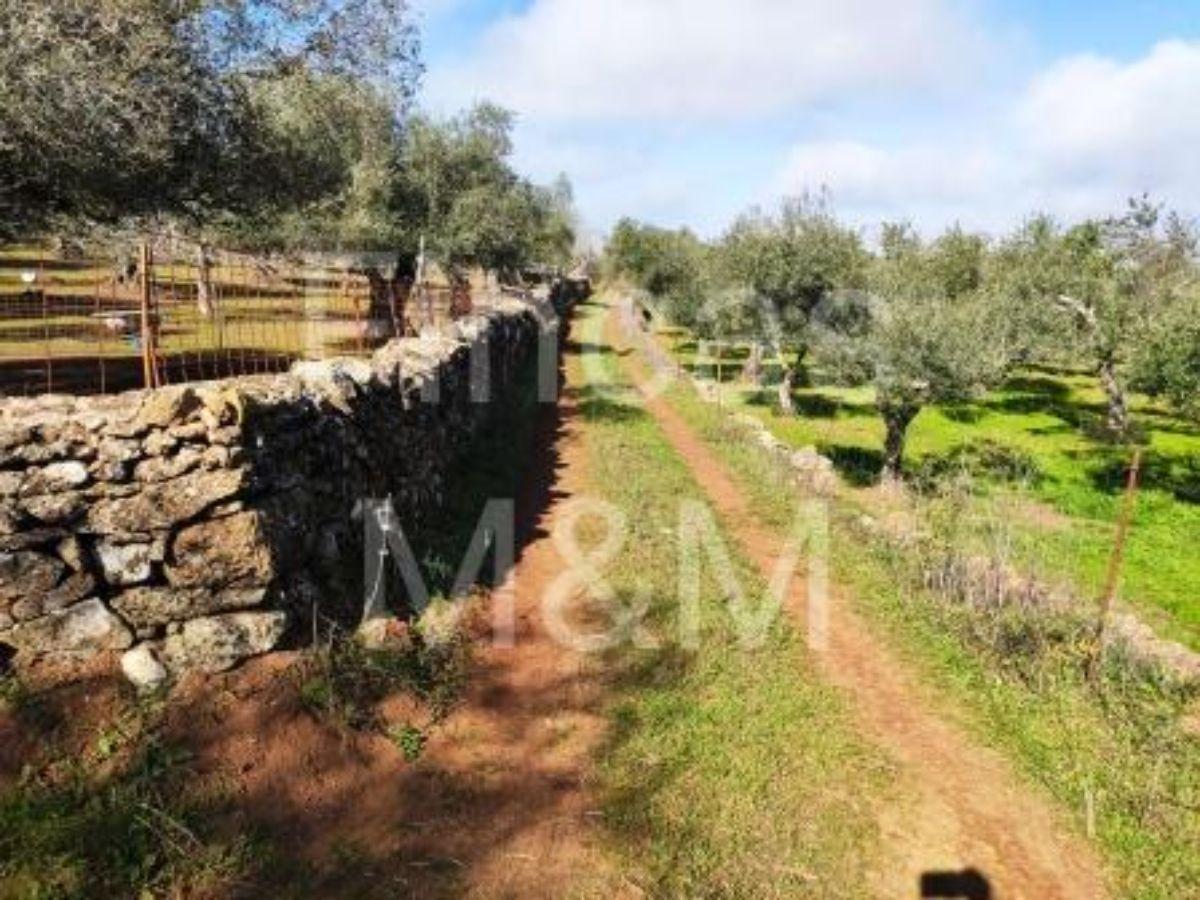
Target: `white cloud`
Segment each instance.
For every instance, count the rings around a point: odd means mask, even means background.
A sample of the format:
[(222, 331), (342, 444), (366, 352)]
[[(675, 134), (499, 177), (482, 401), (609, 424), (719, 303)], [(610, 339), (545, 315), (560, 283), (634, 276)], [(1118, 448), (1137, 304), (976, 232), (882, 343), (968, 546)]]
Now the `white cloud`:
[(774, 187), (785, 193), (825, 184), (830, 187), (841, 210), (864, 220), (905, 217), (932, 229), (956, 220), (973, 227), (1005, 228), (1033, 210), (1047, 211), (1066, 217), (1101, 214), (1119, 209), (1125, 197), (1145, 191), (1195, 215), (1200, 210), (1200, 42), (1173, 41), (1159, 44), (1143, 58), (1126, 64), (1092, 56), (1067, 58), (1037, 76), (990, 121), (963, 135), (947, 121), (934, 140), (890, 145), (857, 141), (805, 142), (792, 148)]
[(946, 0), (639, 0), (535, 0), (525, 12), (499, 20), (482, 37), (478, 49), (460, 65), (430, 73), (429, 90), (436, 100), (459, 104), (484, 94), (533, 117), (566, 120), (597, 119), (732, 120), (784, 111), (850, 91), (877, 90), (961, 82), (964, 73), (977, 65), (984, 45), (978, 31)]
[(1096, 173), (1181, 187), (1200, 178), (1200, 42), (1167, 41), (1156, 46), (1145, 58), (1126, 65), (1090, 55), (1064, 60), (1036, 79), (1017, 111), (1016, 120), (1027, 144), (1054, 173), (1066, 177)]

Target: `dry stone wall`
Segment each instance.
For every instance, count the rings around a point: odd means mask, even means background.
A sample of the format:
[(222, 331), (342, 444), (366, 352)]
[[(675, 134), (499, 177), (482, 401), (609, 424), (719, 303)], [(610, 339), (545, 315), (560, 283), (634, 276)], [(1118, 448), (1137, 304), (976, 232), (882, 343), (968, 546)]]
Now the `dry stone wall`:
[[(19, 658), (87, 655), (120, 650), (127, 675), (145, 685), (189, 669), (220, 671), (245, 657), (272, 649), (314, 609), (344, 620), (356, 608), (355, 569), (361, 578), (361, 528), (354, 511), (361, 498), (391, 496), (404, 527), (418, 526), (439, 508), (454, 461), (496, 404), (510, 400), (519, 372), (536, 356), (550, 308), (514, 300), (493, 311), (457, 322), (450, 333), (393, 341), (370, 358), (298, 363), (288, 374), (245, 378), (95, 398), (57, 396), (0, 400), (0, 644), (15, 649)], [(488, 401), (472, 396), (471, 377), (485, 365)], [(569, 291), (555, 292), (558, 308), (570, 300)]]

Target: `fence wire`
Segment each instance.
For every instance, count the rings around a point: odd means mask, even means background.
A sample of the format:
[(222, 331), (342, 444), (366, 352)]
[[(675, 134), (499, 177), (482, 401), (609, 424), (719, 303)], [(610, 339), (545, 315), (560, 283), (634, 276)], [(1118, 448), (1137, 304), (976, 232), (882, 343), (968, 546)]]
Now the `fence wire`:
[(415, 285), (404, 279), (388, 280), (373, 267), (254, 257), (211, 250), (189, 241), (158, 238), (123, 258), (63, 259), (30, 248), (0, 249), (0, 394), (111, 393), (145, 386), (284, 371), (296, 360), (367, 355), (391, 338), (443, 326), (489, 300), (473, 297), (468, 285), (450, 288)]

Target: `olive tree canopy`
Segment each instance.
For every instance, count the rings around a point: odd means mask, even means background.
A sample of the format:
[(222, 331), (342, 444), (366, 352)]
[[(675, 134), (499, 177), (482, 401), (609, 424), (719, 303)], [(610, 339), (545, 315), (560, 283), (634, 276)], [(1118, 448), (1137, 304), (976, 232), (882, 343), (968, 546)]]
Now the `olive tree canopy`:
[[(0, 0), (0, 238), (149, 219), (182, 221), (191, 228), (308, 203), (311, 183), (293, 183), (306, 168), (290, 165), (295, 147), (280, 139), (274, 98), (287, 91), (299, 106), (319, 78), (370, 85), (373, 93), (384, 97), (394, 120), (414, 90), (419, 74), (416, 39), (405, 0), (41, 0)], [(322, 113), (343, 122), (346, 114), (327, 104)]]
[(721, 242), (721, 259), (730, 280), (748, 288), (755, 301), (764, 307), (756, 320), (768, 330), (760, 338), (776, 345), (782, 359), (783, 375), (779, 388), (779, 405), (784, 414), (794, 414), (792, 393), (809, 346), (809, 321), (813, 310), (833, 291), (863, 287), (869, 258), (856, 231), (843, 226), (834, 216), (827, 193), (802, 195), (785, 201), (777, 215), (754, 212), (741, 216)]
[(963, 236), (954, 230), (927, 248), (906, 228), (885, 229), (883, 253), (870, 269), (870, 290), (832, 293), (814, 318), (814, 348), (822, 368), (842, 383), (871, 385), (886, 430), (883, 460), (883, 477), (893, 480), (901, 475), (905, 442), (909, 426), (920, 410), (928, 404), (960, 402), (976, 396), (1000, 380), (1011, 360), (1011, 349), (1004, 337), (1001, 306), (988, 293), (963, 276)]

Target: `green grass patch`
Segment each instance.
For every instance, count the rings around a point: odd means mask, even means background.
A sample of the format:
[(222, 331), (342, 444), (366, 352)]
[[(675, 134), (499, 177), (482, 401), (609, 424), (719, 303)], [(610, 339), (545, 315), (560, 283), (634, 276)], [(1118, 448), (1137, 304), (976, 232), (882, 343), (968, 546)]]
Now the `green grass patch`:
[[(750, 652), (739, 644), (722, 594), (707, 566), (702, 579), (699, 646), (690, 650), (677, 641), (678, 501), (704, 495), (650, 416), (639, 405), (610, 351), (601, 351), (585, 367), (592, 381), (579, 391), (591, 486), (626, 515), (627, 529), (620, 550), (602, 575), (621, 604), (648, 603), (644, 624), (658, 644), (639, 648), (626, 641), (608, 654), (614, 681), (611, 736), (603, 756), (600, 781), (605, 818), (619, 850), (641, 874), (642, 887), (652, 896), (727, 897), (868, 897), (867, 874), (876, 847), (875, 805), (884, 790), (884, 764), (860, 743), (839, 697), (816, 677), (804, 646), (784, 620), (776, 622), (762, 646)], [(748, 596), (763, 596), (764, 583), (725, 538)], [(587, 305), (579, 325), (585, 341), (597, 331), (604, 309)], [(602, 346), (598, 336), (584, 346)]]
[[(79, 898), (173, 896), (211, 896), (221, 894), (254, 870), (263, 849), (253, 836), (220, 834), (211, 825), (226, 799), (208, 789), (199, 792), (188, 752), (163, 742), (156, 733), (156, 706), (143, 700), (129, 703), (109, 727), (99, 730), (88, 752), (56, 759), (43, 768), (27, 769), (19, 783), (0, 793), (0, 898)], [(18, 710), (27, 709), (30, 700), (22, 699)]]
[[(833, 516), (833, 574), (853, 590), (857, 605), (881, 627), (952, 711), (962, 713), (980, 738), (1006, 752), (1030, 778), (1057, 798), (1083, 830), (1088, 796), (1095, 807), (1096, 838), (1112, 868), (1116, 888), (1124, 897), (1171, 898), (1200, 895), (1200, 740), (1180, 727), (1181, 718), (1196, 707), (1197, 692), (1118, 655), (1110, 656), (1097, 685), (1086, 678), (1091, 621), (1085, 611), (1048, 615), (982, 608), (948, 601), (921, 588), (911, 553), (902, 552), (860, 528), (855, 505), (841, 503)], [(764, 522), (781, 527), (792, 520), (797, 496), (786, 486), (778, 465), (728, 424), (727, 418), (683, 387), (670, 395), (673, 403), (728, 465)]]
[[(908, 471), (917, 478), (965, 464), (989, 490), (1014, 492), (1024, 504), (1049, 511), (1015, 517), (1022, 558), (1039, 570), (1068, 574), (1080, 595), (1096, 598), (1102, 590), (1129, 454), (1103, 440), (1104, 397), (1094, 376), (1049, 370), (1019, 371), (1001, 388), (974, 403), (925, 408), (912, 423), (907, 449)], [(1127, 549), (1122, 595), (1165, 635), (1200, 650), (1200, 557), (1195, 542), (1200, 532), (1200, 425), (1175, 416), (1146, 397), (1132, 396), (1132, 416), (1148, 446), (1137, 510)], [(851, 487), (864, 487), (878, 480), (884, 431), (870, 388), (841, 388), (822, 384), (820, 371), (808, 373), (815, 384), (796, 391), (797, 417), (787, 419), (774, 413), (775, 387), (754, 388), (736, 381), (740, 365), (729, 352), (733, 365), (722, 366), (724, 404), (758, 415), (777, 437), (797, 447), (811, 445), (830, 457)], [(712, 355), (699, 356), (696, 343), (676, 329), (665, 329), (658, 337), (687, 368), (713, 378), (716, 370)], [(767, 380), (772, 381), (774, 369), (768, 365)]]

